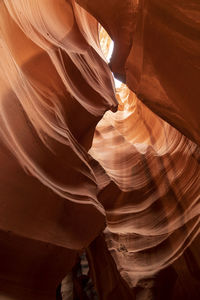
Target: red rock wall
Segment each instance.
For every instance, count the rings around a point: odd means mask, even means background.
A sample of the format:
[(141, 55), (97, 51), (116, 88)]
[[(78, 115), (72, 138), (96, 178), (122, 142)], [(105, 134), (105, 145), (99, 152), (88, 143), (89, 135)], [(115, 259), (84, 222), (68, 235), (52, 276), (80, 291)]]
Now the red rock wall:
[[(177, 261), (176, 270), (181, 273), (178, 259), (182, 259), (184, 251), (192, 251), (192, 255), (186, 255), (185, 261), (194, 261), (195, 250), (186, 250), (199, 236), (200, 153), (199, 148), (199, 101), (200, 87), (198, 83), (200, 66), (199, 16), (200, 6), (197, 1), (150, 1), (113, 0), (102, 1), (26, 0), (5, 0), (0, 3), (0, 155), (1, 168), (0, 181), (0, 224), (2, 247), (0, 258), (3, 267), (0, 271), (2, 295), (7, 295), (13, 299), (33, 299), (37, 289), (37, 299), (54, 298), (54, 292), (61, 279), (75, 266), (77, 256), (83, 249), (87, 249), (93, 279), (101, 299), (132, 299), (139, 289), (145, 286), (144, 280), (150, 280)], [(100, 49), (98, 23), (102, 24), (114, 41), (114, 50), (109, 67)], [(123, 86), (116, 93), (111, 71), (130, 88)], [(198, 258), (190, 265), (198, 267)], [(106, 272), (106, 276), (100, 276), (99, 272)], [(151, 296), (144, 294), (143, 299)]]

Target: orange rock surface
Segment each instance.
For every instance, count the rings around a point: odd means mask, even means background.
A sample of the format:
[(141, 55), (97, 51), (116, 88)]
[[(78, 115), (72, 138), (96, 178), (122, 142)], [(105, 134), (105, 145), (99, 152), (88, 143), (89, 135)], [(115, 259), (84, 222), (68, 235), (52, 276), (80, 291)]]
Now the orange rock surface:
[[(55, 291), (62, 278), (73, 269), (81, 252), (87, 252), (92, 278), (100, 299), (134, 299), (138, 300), (157, 299), (199, 299), (200, 289), (199, 225), (200, 221), (200, 100), (200, 4), (195, 0), (143, 0), (41, 0), (2, 0), (0, 4), (0, 178), (0, 299), (25, 300), (55, 299)], [(108, 54), (110, 39), (104, 31), (99, 32), (99, 23), (104, 27), (114, 42), (114, 50), (109, 64), (104, 56)], [(112, 73), (123, 82), (120, 88), (115, 88)]]

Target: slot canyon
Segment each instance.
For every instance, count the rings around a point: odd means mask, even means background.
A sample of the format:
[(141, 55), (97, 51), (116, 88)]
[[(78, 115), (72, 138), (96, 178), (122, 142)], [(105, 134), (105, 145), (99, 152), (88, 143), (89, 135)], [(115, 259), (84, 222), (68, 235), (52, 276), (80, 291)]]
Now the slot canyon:
[(200, 66), (200, 0), (0, 0), (0, 300), (192, 300), (200, 300)]

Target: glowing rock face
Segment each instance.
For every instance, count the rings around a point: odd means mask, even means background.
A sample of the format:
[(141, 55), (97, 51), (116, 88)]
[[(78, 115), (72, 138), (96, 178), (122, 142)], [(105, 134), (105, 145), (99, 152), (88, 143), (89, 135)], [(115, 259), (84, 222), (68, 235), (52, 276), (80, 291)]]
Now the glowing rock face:
[[(94, 278), (101, 299), (133, 299), (132, 289), (142, 280), (153, 276), (173, 263), (199, 235), (200, 189), (199, 117), (200, 113), (199, 99), (200, 87), (198, 83), (200, 66), (198, 13), (200, 8), (196, 1), (133, 1), (129, 0), (85, 1), (22, 0), (14, 1), (6, 0), (0, 2), (0, 135), (1, 146), (0, 159), (2, 171), (0, 177), (1, 191), (0, 197), (1, 263), (2, 293), (17, 299), (17, 293), (10, 285), (18, 277), (17, 284), (23, 295), (20, 299), (45, 299), (44, 291), (49, 299), (53, 299), (56, 286), (76, 262), (76, 255), (87, 247)], [(114, 51), (108, 66), (102, 53), (99, 40), (98, 21), (103, 25), (114, 41)], [(115, 91), (114, 82), (111, 70), (124, 84)], [(109, 52), (109, 41), (103, 33), (101, 39), (105, 51)], [(26, 295), (26, 288), (38, 291), (38, 295)]]
[[(199, 163), (199, 147), (190, 141), (174, 128), (150, 111), (137, 97), (128, 87), (123, 84), (115, 91), (119, 103), (118, 112), (114, 113), (108, 111), (97, 125), (92, 147), (90, 153), (103, 167), (116, 186), (112, 193), (116, 196), (108, 195), (109, 187), (103, 194), (101, 198), (106, 209), (107, 223), (105, 234), (107, 244), (123, 277), (132, 287), (136, 285), (140, 279), (151, 276), (161, 269), (166, 267), (179, 257), (199, 232), (199, 202), (200, 182), (199, 178), (200, 174)], [(100, 33), (102, 49), (106, 57), (108, 55), (111, 41), (103, 29)], [(110, 200), (105, 201), (102, 197), (110, 198)], [(195, 203), (194, 207), (191, 203)]]

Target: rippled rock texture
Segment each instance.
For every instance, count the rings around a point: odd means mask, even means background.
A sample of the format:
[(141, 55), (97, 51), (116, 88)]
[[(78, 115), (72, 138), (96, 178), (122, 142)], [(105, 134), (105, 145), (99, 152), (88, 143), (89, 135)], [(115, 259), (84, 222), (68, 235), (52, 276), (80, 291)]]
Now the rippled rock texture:
[[(13, 300), (55, 299), (55, 290), (66, 274), (67, 289), (71, 297), (71, 273), (81, 253), (86, 251), (90, 269), (90, 274), (99, 299), (200, 299), (199, 221), (200, 205), (200, 84), (200, 3), (195, 0), (123, 0), (40, 0), (2, 0), (0, 4), (0, 158), (1, 165), (0, 182), (0, 266), (0, 297)], [(104, 27), (114, 42), (114, 50), (109, 65), (104, 55), (109, 51), (110, 40), (104, 32), (100, 33), (101, 47), (99, 37), (99, 23)], [(116, 90), (112, 73), (124, 83)]]

